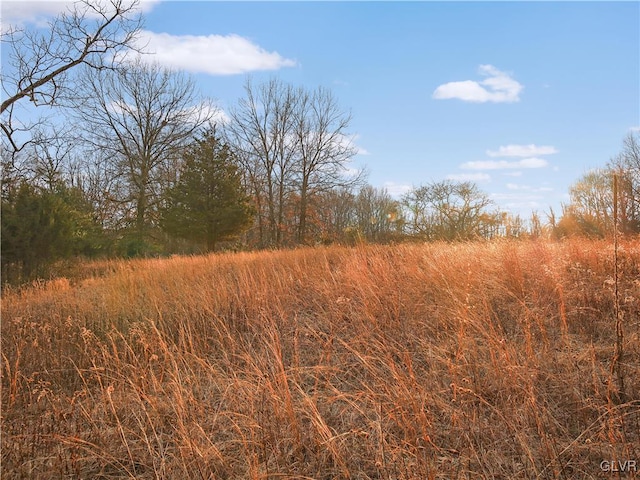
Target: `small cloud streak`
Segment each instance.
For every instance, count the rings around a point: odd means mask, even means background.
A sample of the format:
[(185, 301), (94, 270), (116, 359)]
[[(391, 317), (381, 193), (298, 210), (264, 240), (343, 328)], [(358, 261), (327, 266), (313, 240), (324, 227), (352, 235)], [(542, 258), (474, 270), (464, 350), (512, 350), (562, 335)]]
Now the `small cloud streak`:
[(398, 198), (410, 191), (413, 187), (411, 185), (403, 184), (396, 183), (391, 181), (388, 181), (383, 184), (383, 188), (386, 189), (389, 194), (393, 197)]
[(342, 168), (342, 174), (346, 176), (348, 178), (356, 178), (360, 175), (362, 174), (362, 169), (358, 169), (358, 168), (345, 165), (343, 165)]
[(507, 189), (516, 191), (539, 192), (550, 192), (554, 189), (550, 187), (534, 187), (527, 185), (523, 185), (511, 183), (506, 184)]
[(542, 195), (538, 195), (529, 193), (493, 193), (489, 195), (493, 200), (497, 201), (506, 202), (532, 202), (545, 199)]
[(528, 158), (516, 161), (496, 160), (475, 161), (467, 162), (461, 165), (459, 168), (473, 170), (489, 170), (512, 169), (520, 169), (524, 168), (528, 169), (545, 167), (549, 164), (546, 160), (534, 157), (532, 158)]
[(229, 75), (242, 74), (255, 71), (276, 70), (286, 67), (292, 67), (296, 65), (296, 61), (282, 57), (278, 52), (269, 52), (245, 38), (235, 34), (227, 35), (173, 35), (165, 33), (157, 33), (144, 30), (137, 41), (139, 46), (149, 53), (141, 56), (142, 60), (156, 62), (164, 66), (183, 70), (193, 73), (204, 73), (212, 75)]
[(491, 181), (490, 175), (485, 173), (462, 173), (458, 174), (453, 174), (447, 175), (446, 179), (463, 182), (469, 181), (472, 182), (487, 182)]
[(511, 103), (520, 101), (519, 96), (524, 87), (507, 73), (499, 70), (491, 65), (480, 65), (478, 71), (480, 75), (487, 78), (480, 82), (471, 80), (451, 82), (438, 86), (433, 93), (432, 97), (439, 100), (452, 99), (458, 99), (466, 102), (479, 103), (491, 102), (496, 103)]
[[(193, 105), (181, 111), (181, 116), (184, 121), (191, 122), (198, 124), (208, 119), (211, 123), (221, 125), (230, 121), (230, 118), (226, 112), (212, 103), (206, 101), (197, 105)], [(113, 114), (119, 116), (140, 115), (135, 105), (123, 102), (114, 101), (107, 104), (107, 109)]]
[(489, 157), (534, 157), (542, 155), (547, 155), (554, 154), (558, 152), (556, 148), (552, 146), (537, 146), (533, 143), (528, 145), (514, 145), (500, 146), (497, 151), (487, 150), (486, 152)]
[(200, 122), (203, 118), (208, 118), (211, 123), (221, 125), (228, 123), (231, 119), (225, 111), (213, 104), (205, 102), (199, 105), (196, 105), (187, 110), (188, 117), (195, 123)]
[(354, 148), (356, 152), (356, 155), (370, 155), (370, 152), (356, 143), (359, 140), (360, 136), (359, 134), (355, 134), (350, 136), (343, 136), (344, 139), (342, 143), (347, 144)]

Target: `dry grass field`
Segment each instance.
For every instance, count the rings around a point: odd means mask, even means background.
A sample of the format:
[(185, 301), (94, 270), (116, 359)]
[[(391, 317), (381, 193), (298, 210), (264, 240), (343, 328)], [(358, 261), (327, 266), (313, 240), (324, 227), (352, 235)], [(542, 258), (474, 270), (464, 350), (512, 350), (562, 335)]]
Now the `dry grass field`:
[[(563, 241), (502, 241), (490, 243), (336, 247), (86, 264), (77, 275), (2, 293), (2, 478), (49, 479), (547, 479), (640, 478), (640, 244), (630, 241), (620, 243), (618, 282), (614, 277), (614, 252), (611, 242), (579, 240)], [(622, 368), (624, 393), (611, 367), (616, 342), (615, 285), (624, 328)]]

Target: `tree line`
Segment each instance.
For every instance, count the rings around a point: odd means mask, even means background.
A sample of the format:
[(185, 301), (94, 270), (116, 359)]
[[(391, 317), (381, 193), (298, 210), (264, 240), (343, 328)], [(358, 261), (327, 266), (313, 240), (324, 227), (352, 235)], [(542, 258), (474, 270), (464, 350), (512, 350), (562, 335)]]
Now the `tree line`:
[[(640, 131), (630, 131), (623, 141), (621, 151), (607, 163), (605, 167), (588, 171), (569, 188), (570, 202), (563, 206), (561, 215), (557, 222), (553, 214), (550, 218), (554, 233), (558, 237), (577, 235), (584, 235), (594, 237), (604, 237), (612, 234), (615, 226), (621, 234), (640, 234)], [(617, 178), (618, 193), (617, 206), (614, 202), (613, 177)], [(614, 217), (614, 204), (617, 208), (617, 218)]]
[[(323, 243), (390, 242), (410, 239), (455, 241), (506, 236), (575, 235), (605, 235), (612, 227), (611, 172), (620, 176), (621, 230), (636, 234), (640, 227), (639, 187), (640, 153), (637, 134), (625, 139), (623, 151), (605, 170), (588, 173), (571, 188), (571, 200), (557, 221), (552, 210), (545, 225), (536, 213), (528, 220), (499, 211), (487, 195), (471, 182), (444, 181), (415, 186), (399, 199), (366, 183), (366, 172), (350, 166), (357, 152), (349, 130), (351, 118), (328, 88), (305, 89), (274, 79), (259, 84), (247, 79), (242, 97), (223, 120), (212, 101), (199, 95), (193, 79), (184, 73), (136, 60), (134, 40), (143, 22), (136, 1), (115, 0), (98, 7), (88, 0), (83, 0), (53, 22), (49, 31), (14, 28), (2, 33), (12, 68), (2, 71), (2, 83), (6, 99), (2, 104), (2, 269), (3, 281), (20, 281), (44, 274), (52, 261), (72, 257), (131, 256), (205, 252), (223, 248), (276, 248)], [(18, 116), (24, 103), (55, 117)]]

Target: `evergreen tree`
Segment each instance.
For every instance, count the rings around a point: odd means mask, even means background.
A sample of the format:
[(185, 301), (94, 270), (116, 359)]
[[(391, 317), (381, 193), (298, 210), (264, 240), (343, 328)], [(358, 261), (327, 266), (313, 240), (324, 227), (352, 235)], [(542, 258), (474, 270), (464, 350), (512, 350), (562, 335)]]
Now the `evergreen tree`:
[(213, 251), (217, 242), (229, 240), (241, 233), (249, 225), (253, 214), (248, 198), (243, 189), (241, 172), (236, 161), (229, 148), (216, 137), (215, 130), (210, 130), (188, 148), (184, 156), (184, 160), (177, 183), (166, 192), (166, 206), (163, 213), (162, 226), (169, 235), (203, 244), (208, 251)]
[(99, 237), (99, 230), (91, 218), (91, 213), (80, 192), (60, 184), (54, 190), (40, 189), (24, 181), (3, 193), (1, 208), (1, 240), (3, 281), (23, 281), (45, 273), (45, 267), (57, 260), (77, 254), (92, 254), (92, 243)]

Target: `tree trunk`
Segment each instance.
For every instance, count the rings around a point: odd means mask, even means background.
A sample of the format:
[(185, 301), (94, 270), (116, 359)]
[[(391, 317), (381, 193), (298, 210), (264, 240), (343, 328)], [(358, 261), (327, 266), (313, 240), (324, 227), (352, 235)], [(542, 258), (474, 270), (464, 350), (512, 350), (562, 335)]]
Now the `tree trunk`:
[(298, 229), (298, 243), (304, 244), (306, 236), (306, 230), (307, 226), (306, 223), (308, 200), (308, 177), (309, 176), (305, 175), (302, 182), (300, 193), (300, 215)]
[(136, 206), (136, 230), (138, 234), (142, 237), (144, 233), (145, 227), (145, 221), (147, 202), (147, 198), (145, 192), (141, 191), (138, 196)]

